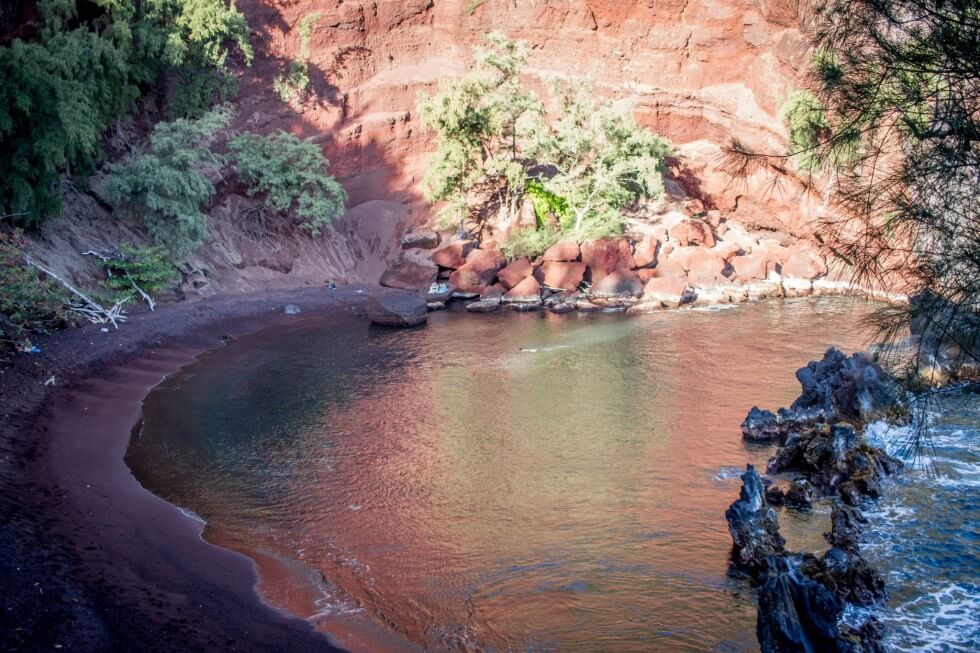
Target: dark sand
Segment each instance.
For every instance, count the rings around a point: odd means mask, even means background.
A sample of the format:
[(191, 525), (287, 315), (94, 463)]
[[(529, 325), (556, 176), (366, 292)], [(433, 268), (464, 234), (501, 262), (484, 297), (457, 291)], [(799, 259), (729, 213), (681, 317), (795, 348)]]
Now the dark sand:
[[(262, 602), (257, 592), (255, 564), (244, 556), (201, 540), (202, 525), (141, 487), (123, 461), (132, 427), (138, 422), (141, 399), (163, 378), (225, 340), (286, 321), (349, 313), (364, 304), (370, 289), (308, 288), (161, 306), (155, 312), (135, 315), (117, 331), (102, 333), (95, 325), (63, 332), (40, 341), (41, 355), (17, 354), (0, 378), (0, 651), (335, 651), (335, 647), (306, 621), (279, 612)], [(300, 316), (285, 316), (282, 309), (287, 302), (301, 306)], [(43, 385), (53, 375), (55, 385)]]

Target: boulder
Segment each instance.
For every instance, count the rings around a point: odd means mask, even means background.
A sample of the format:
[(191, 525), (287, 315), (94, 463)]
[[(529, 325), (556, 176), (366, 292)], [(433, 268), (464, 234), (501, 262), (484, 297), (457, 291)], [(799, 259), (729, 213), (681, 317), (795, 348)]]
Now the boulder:
[(367, 315), (373, 324), (392, 327), (412, 327), (425, 324), (428, 318), (428, 310), (426, 301), (417, 295), (412, 293), (396, 290), (391, 290), (371, 295), (367, 307)]
[(645, 236), (637, 241), (635, 247), (633, 255), (633, 264), (635, 268), (647, 268), (655, 266), (658, 260), (658, 254), (660, 247), (660, 242), (655, 236)]
[(604, 277), (620, 269), (628, 270), (634, 267), (631, 246), (627, 238), (619, 238), (607, 238), (587, 241), (582, 244), (581, 249), (582, 261), (587, 264), (591, 272), (591, 279), (594, 284)]
[(667, 307), (677, 307), (684, 303), (688, 286), (686, 278), (670, 277), (672, 278), (655, 278), (648, 281), (643, 288), (643, 294), (644, 302), (658, 302)]
[(735, 276), (742, 281), (747, 283), (767, 279), (769, 268), (768, 253), (764, 250), (757, 250), (748, 254), (736, 256), (729, 260), (734, 272)]
[(487, 313), (496, 311), (501, 308), (501, 303), (499, 297), (498, 299), (488, 300), (481, 300), (467, 304), (466, 309), (468, 312), (479, 313)]
[(702, 254), (691, 258), (691, 266), (688, 270), (688, 280), (690, 284), (698, 287), (705, 288), (727, 283), (726, 272), (728, 265), (722, 256), (712, 250), (700, 250)]
[(499, 302), (500, 299), (507, 290), (499, 283), (488, 287), (481, 293), (480, 298), (481, 301), (490, 300), (495, 300)]
[(767, 558), (781, 554), (784, 550), (785, 540), (779, 533), (778, 522), (775, 513), (769, 505), (765, 495), (765, 487), (761, 478), (750, 463), (741, 477), (743, 483), (740, 492), (739, 499), (732, 503), (726, 512), (726, 518), (733, 541), (736, 560), (742, 565), (751, 569), (764, 569), (767, 564)]
[(633, 272), (627, 269), (619, 269), (607, 275), (591, 286), (589, 293), (591, 298), (601, 298), (606, 299), (628, 297), (634, 298), (642, 295), (644, 286), (640, 278)]
[(741, 425), (743, 436), (746, 440), (761, 442), (769, 442), (783, 437), (786, 433), (787, 427), (781, 423), (776, 414), (767, 410), (763, 410), (758, 407), (753, 407)]
[(401, 240), (401, 247), (404, 249), (412, 249), (416, 248), (425, 249), (433, 249), (439, 245), (441, 239), (438, 233), (430, 229), (416, 229), (403, 236)]
[(507, 290), (511, 289), (533, 273), (534, 270), (528, 258), (522, 257), (511, 262), (499, 272), (498, 278), (501, 285)]
[(432, 257), (432, 261), (436, 264), (444, 268), (457, 269), (463, 266), (467, 262), (467, 258), (470, 253), (476, 246), (475, 240), (456, 240), (435, 251)]
[(563, 240), (556, 243), (546, 250), (542, 257), (544, 261), (562, 262), (577, 261), (580, 255), (580, 248), (578, 243), (572, 240)]
[(501, 301), (508, 304), (540, 304), (542, 300), (541, 297), (541, 287), (534, 276), (529, 276), (522, 281), (516, 286), (504, 294)]
[(785, 493), (785, 505), (799, 509), (808, 509), (812, 507), (813, 493), (813, 488), (807, 479), (803, 478), (799, 478), (793, 480)]
[(497, 277), (498, 272), (506, 265), (506, 260), (501, 252), (494, 250), (488, 250), (478, 249), (472, 251), (468, 256), (465, 264), (453, 272), (449, 279), (449, 284), (455, 287), (461, 292), (472, 292), (481, 293), (488, 286), (493, 284)]
[(662, 257), (658, 262), (657, 266), (653, 270), (653, 276), (656, 278), (678, 278), (686, 280), (687, 276), (687, 270), (682, 266), (676, 262)]
[(782, 265), (782, 276), (787, 277), (810, 280), (823, 276), (827, 273), (827, 267), (822, 257), (808, 248), (801, 246), (791, 248)]
[(668, 237), (678, 245), (682, 247), (689, 246), (699, 246), (707, 248), (713, 247), (715, 243), (715, 239), (712, 233), (710, 226), (701, 220), (689, 219), (677, 223), (671, 226), (668, 230)]
[(416, 291), (426, 288), (436, 281), (438, 273), (438, 268), (429, 257), (417, 249), (402, 251), (399, 255), (386, 270), (382, 275), (379, 282), (381, 286), (410, 291)]
[(577, 290), (583, 280), (586, 270), (586, 264), (582, 262), (569, 262), (547, 261), (535, 270), (534, 275), (541, 285), (548, 288), (570, 292)]

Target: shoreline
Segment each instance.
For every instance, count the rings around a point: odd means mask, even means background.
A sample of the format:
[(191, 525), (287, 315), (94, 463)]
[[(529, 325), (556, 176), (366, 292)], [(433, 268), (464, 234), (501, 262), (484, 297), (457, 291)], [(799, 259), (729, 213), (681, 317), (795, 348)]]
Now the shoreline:
[[(39, 594), (2, 611), (10, 641), (0, 640), (6, 650), (32, 650), (42, 642), (80, 651), (140, 645), (151, 650), (219, 650), (334, 651), (336, 645), (401, 650), (412, 645), (364, 618), (358, 626), (345, 618), (323, 618), (308, 613), (316, 583), (307, 577), (299, 581), (307, 595), (286, 600), (262, 595), (262, 578), (269, 574), (298, 575), (283, 564), (206, 535), (206, 524), (142, 487), (123, 460), (134, 428), (138, 426), (143, 400), (162, 380), (226, 341), (273, 326), (320, 318), (336, 319), (364, 306), (375, 286), (336, 289), (304, 288), (162, 306), (156, 313), (137, 314), (119, 330), (105, 334), (93, 325), (62, 332), (40, 341), (42, 355), (16, 357), (11, 367), (0, 372), (4, 419), (0, 429), (3, 491), (0, 506), (12, 516), (0, 526), (0, 543), (14, 554), (0, 563), (4, 596)], [(285, 303), (297, 303), (303, 312), (296, 317), (282, 314)], [(42, 385), (54, 375), (54, 386)]]
[[(364, 304), (373, 288), (352, 286), (337, 290), (306, 288), (159, 307), (155, 313), (136, 314), (120, 330), (103, 333), (93, 324), (40, 339), (41, 355), (19, 355), (0, 375), (3, 420), (0, 424), (0, 513), (0, 545), (9, 554), (0, 558), (0, 588), (5, 596), (0, 625), (0, 648), (13, 651), (59, 648), (86, 651), (139, 649), (156, 651), (199, 650), (335, 651), (339, 648), (309, 622), (267, 604), (258, 590), (258, 564), (247, 556), (205, 540), (203, 523), (142, 487), (123, 460), (145, 396), (167, 376), (224, 342), (277, 324), (347, 314)], [(296, 317), (283, 315), (284, 303), (297, 303), (303, 311)], [(44, 385), (53, 375), (54, 385)]]

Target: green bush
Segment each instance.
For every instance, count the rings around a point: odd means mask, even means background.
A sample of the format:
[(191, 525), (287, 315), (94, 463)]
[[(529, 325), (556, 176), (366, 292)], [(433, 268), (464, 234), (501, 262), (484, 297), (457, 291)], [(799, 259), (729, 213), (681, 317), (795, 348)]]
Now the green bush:
[(86, 176), (104, 157), (99, 145), (103, 132), (136, 106), (135, 100), (144, 92), (157, 91), (158, 96), (171, 98), (167, 110), (172, 115), (199, 116), (234, 83), (227, 68), (228, 56), (239, 52), (246, 64), (252, 57), (245, 18), (228, 0), (145, 0), (136, 3), (113, 0), (38, 0), (38, 21), (33, 26), (31, 41), (16, 39), (0, 48), (0, 164), (0, 214), (16, 224), (30, 226), (60, 213), (63, 175), (84, 183)]
[(279, 132), (268, 136), (242, 134), (230, 140), (228, 144), (231, 159), (239, 177), (246, 184), (249, 196), (262, 197), (264, 210), (281, 215), (293, 215), (301, 228), (317, 236), (322, 228), (344, 212), (347, 196), (345, 191), (335, 179), (327, 174), (328, 163), (318, 145), (284, 132)]
[(106, 258), (103, 263), (107, 276), (102, 285), (112, 293), (112, 302), (135, 297), (141, 290), (151, 297), (168, 288), (177, 278), (179, 274), (178, 269), (169, 261), (169, 252), (164, 248), (159, 246), (137, 247), (133, 245), (121, 245), (118, 255)]
[(511, 233), (500, 246), (501, 250), (508, 260), (526, 257), (533, 258), (541, 255), (561, 238), (561, 232), (553, 227), (547, 226), (536, 229), (525, 229)]
[(49, 278), (40, 276), (38, 271), (26, 265), (23, 252), (24, 240), (18, 233), (0, 230), (0, 349), (14, 344), (33, 334), (48, 333), (67, 324), (66, 308), (69, 298), (63, 288)]
[(207, 229), (207, 218), (203, 210), (216, 192), (209, 176), (217, 173), (223, 162), (222, 157), (212, 151), (211, 146), (219, 131), (228, 125), (231, 115), (229, 107), (221, 106), (196, 120), (181, 119), (168, 123), (159, 123), (151, 134), (148, 151), (114, 166), (105, 184), (104, 191), (109, 200), (121, 210), (141, 218), (154, 242), (166, 248), (175, 259), (183, 258), (204, 243)]
[(309, 86), (309, 75), (308, 64), (304, 61), (290, 60), (287, 66), (286, 72), (277, 75), (273, 82), (273, 88), (280, 99), (284, 102), (289, 103), (300, 98)]

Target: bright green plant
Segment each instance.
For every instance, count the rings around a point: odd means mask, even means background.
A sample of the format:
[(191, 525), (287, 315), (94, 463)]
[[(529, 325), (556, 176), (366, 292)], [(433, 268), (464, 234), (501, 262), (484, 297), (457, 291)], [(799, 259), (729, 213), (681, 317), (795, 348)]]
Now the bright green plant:
[(23, 252), (24, 240), (18, 232), (0, 231), (0, 349), (13, 344), (33, 334), (46, 333), (65, 326), (67, 322), (66, 308), (69, 298), (63, 288), (49, 278), (40, 276), (38, 271), (26, 265)]
[(539, 180), (533, 179), (528, 181), (525, 188), (526, 198), (530, 201), (535, 212), (537, 229), (548, 225), (553, 216), (560, 223), (568, 223), (571, 215), (567, 200), (547, 190)]
[(242, 134), (230, 140), (228, 146), (233, 163), (239, 176), (246, 184), (250, 195), (262, 198), (264, 209), (282, 215), (293, 215), (301, 228), (317, 236), (327, 224), (343, 213), (347, 198), (346, 192), (334, 178), (327, 173), (329, 163), (316, 143), (302, 140), (291, 134), (279, 132), (268, 136)]
[(304, 61), (290, 60), (284, 73), (277, 75), (273, 82), (273, 89), (282, 101), (288, 103), (292, 102), (300, 98), (309, 86), (309, 75), (308, 64)]
[(808, 91), (794, 91), (782, 109), (782, 116), (790, 135), (788, 148), (795, 166), (800, 172), (812, 172), (820, 169), (821, 159), (818, 153), (819, 144), (829, 136), (831, 126), (826, 115), (825, 108), (813, 94)]
[(211, 146), (219, 131), (228, 125), (231, 115), (229, 107), (221, 106), (196, 120), (181, 119), (168, 123), (158, 123), (150, 137), (147, 151), (113, 167), (104, 189), (108, 199), (122, 211), (141, 218), (155, 243), (166, 248), (176, 260), (184, 257), (203, 244), (207, 229), (207, 218), (203, 210), (216, 192), (210, 176), (216, 174), (222, 163), (222, 157), (212, 151)]
[(106, 258), (103, 263), (107, 276), (102, 285), (111, 292), (113, 302), (135, 297), (141, 292), (153, 297), (170, 286), (179, 275), (177, 267), (169, 260), (170, 253), (162, 246), (150, 246), (138, 247), (127, 244), (121, 246), (118, 255)]

